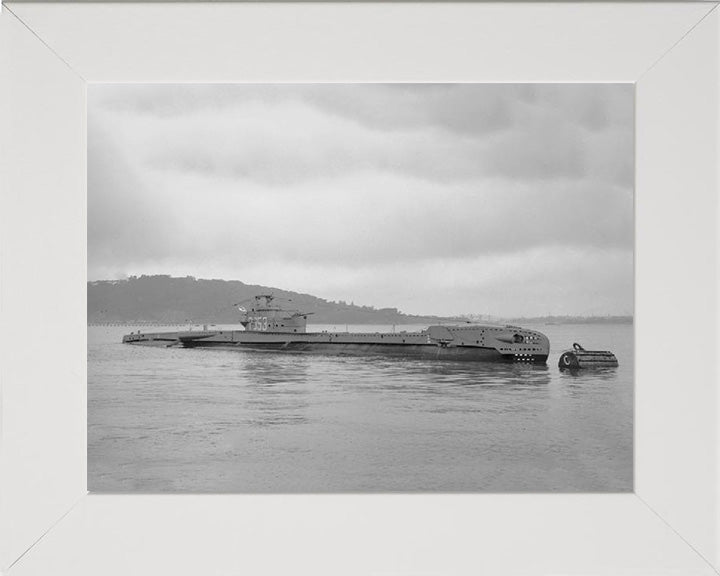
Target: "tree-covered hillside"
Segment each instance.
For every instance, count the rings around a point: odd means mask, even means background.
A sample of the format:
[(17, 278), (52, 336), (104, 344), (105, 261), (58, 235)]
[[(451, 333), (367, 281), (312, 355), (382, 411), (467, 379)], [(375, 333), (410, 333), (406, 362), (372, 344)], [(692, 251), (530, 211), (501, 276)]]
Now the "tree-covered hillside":
[(150, 276), (143, 275), (125, 280), (88, 282), (88, 322), (92, 324), (117, 323), (146, 323), (169, 324), (202, 323), (222, 323), (233, 324), (239, 322), (240, 314), (233, 304), (263, 293), (271, 293), (278, 297), (293, 300), (288, 306), (306, 312), (313, 312), (312, 323), (385, 324), (421, 323), (447, 319), (430, 316), (424, 317), (403, 314), (394, 308), (377, 309), (369, 306), (361, 306), (350, 303), (329, 301), (306, 294), (302, 294), (270, 287), (246, 284), (240, 281), (212, 280), (197, 279), (193, 277), (176, 278), (164, 275)]

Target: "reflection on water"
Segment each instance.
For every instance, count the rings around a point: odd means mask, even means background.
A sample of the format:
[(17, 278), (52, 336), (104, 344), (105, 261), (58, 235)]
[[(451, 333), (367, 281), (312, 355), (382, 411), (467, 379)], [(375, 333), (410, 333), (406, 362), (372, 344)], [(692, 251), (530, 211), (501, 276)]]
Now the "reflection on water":
[[(133, 329), (90, 327), (88, 357), (89, 426), (88, 430), (89, 486), (92, 491), (180, 492), (515, 491), (631, 491), (632, 487), (632, 326), (549, 326), (544, 328), (554, 346), (547, 366), (421, 360), (370, 356), (364, 357), (242, 351), (136, 347), (119, 344), (122, 333)], [(560, 372), (556, 363), (564, 344), (580, 339), (587, 346), (614, 350), (621, 367), (587, 372)]]
[(245, 406), (248, 413), (245, 422), (249, 427), (295, 424), (302, 424), (308, 421), (307, 413), (309, 404), (309, 391), (307, 383), (308, 366), (306, 357), (297, 357), (290, 367), (283, 360), (283, 355), (274, 353), (250, 353), (243, 358), (242, 369), (247, 380)]

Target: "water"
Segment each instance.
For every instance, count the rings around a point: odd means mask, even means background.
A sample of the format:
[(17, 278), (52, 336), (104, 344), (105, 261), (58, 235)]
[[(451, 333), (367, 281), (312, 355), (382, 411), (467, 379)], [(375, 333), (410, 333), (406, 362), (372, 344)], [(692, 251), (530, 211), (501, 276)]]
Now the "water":
[[(120, 344), (121, 335), (138, 327), (88, 327), (88, 486), (92, 492), (416, 492), (605, 492), (632, 491), (633, 332), (632, 325), (552, 325), (536, 327), (549, 336), (553, 348), (547, 366), (408, 360), (378, 357), (346, 357), (264, 352), (139, 347)], [(589, 349), (610, 349), (616, 353), (621, 367), (600, 372), (560, 373), (557, 358), (575, 340)], [(381, 327), (349, 326), (350, 331), (377, 330)]]

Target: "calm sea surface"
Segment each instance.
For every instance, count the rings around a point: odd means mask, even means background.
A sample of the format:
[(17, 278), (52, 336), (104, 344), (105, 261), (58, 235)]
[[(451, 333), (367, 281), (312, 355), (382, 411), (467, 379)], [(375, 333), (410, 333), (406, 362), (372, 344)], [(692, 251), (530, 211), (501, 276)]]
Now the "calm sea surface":
[[(405, 492), (413, 491), (512, 492), (632, 491), (633, 481), (633, 329), (631, 325), (531, 325), (549, 336), (553, 350), (546, 367), (535, 366), (389, 359), (381, 357), (345, 357), (283, 353), (140, 347), (120, 344), (121, 336), (138, 327), (88, 327), (88, 485), (92, 492)], [(561, 352), (577, 340), (588, 349), (614, 350), (621, 367), (603, 372), (561, 373), (556, 365)], [(350, 326), (349, 331), (393, 330), (389, 327)], [(345, 325), (312, 328), (345, 330)]]

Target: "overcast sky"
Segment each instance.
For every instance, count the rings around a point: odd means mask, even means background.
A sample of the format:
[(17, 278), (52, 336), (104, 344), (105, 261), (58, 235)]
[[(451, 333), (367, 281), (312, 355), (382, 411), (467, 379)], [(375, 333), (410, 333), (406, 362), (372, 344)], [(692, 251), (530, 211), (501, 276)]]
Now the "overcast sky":
[(231, 279), (308, 293), (325, 298), (431, 314), (481, 313), (503, 316), (561, 314), (631, 314), (633, 309), (633, 89), (631, 85), (505, 85), (501, 84), (347, 85), (94, 85), (88, 89), (88, 264), (90, 280), (122, 278), (137, 273)]

